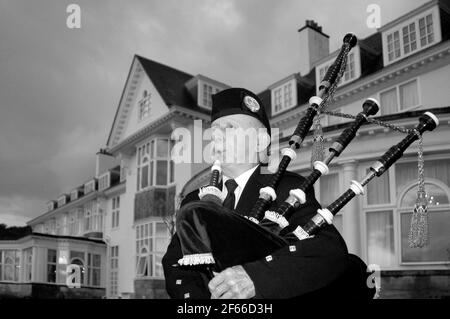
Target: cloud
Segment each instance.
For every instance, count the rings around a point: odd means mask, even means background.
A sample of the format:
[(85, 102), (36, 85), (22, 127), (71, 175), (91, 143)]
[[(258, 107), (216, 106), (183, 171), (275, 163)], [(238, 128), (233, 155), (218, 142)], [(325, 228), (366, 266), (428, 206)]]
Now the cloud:
[(4, 223), (10, 226), (25, 226), (25, 223), (35, 217), (41, 214), (45, 211), (45, 204), (42, 200), (38, 198), (26, 197), (20, 195), (16, 195), (11, 197), (0, 197), (0, 223)]

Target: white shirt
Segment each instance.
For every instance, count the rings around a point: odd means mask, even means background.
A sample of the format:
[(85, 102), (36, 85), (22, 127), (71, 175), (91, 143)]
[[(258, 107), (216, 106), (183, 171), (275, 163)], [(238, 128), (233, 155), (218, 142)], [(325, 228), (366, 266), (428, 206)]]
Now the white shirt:
[[(236, 208), (243, 190), (249, 179), (254, 172), (258, 166), (257, 164), (256, 166), (244, 172), (236, 178), (234, 179), (238, 185), (235, 190), (234, 192), (235, 196), (235, 204), (234, 208)], [(224, 175), (223, 176), (223, 182), (222, 193), (225, 199), (228, 193), (227, 186), (226, 188), (225, 183), (228, 179), (232, 179), (231, 178)]]

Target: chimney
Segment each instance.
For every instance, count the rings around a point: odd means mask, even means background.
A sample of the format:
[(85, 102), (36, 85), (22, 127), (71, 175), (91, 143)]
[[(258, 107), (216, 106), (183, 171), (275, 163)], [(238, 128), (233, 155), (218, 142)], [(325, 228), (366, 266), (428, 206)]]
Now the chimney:
[(97, 178), (103, 173), (107, 171), (108, 169), (113, 168), (116, 161), (115, 157), (104, 149), (100, 149), (96, 154), (96, 164), (95, 177)]
[(314, 20), (306, 20), (305, 25), (298, 30), (300, 39), (300, 74), (303, 76), (307, 74), (311, 71), (312, 65), (319, 60), (329, 55), (329, 36), (322, 32), (322, 27), (317, 24)]

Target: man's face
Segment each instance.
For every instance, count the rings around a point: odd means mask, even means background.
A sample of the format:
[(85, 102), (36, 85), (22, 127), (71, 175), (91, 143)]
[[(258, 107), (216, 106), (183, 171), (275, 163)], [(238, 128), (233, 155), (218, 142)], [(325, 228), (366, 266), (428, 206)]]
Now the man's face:
[(215, 159), (219, 159), (225, 165), (258, 163), (258, 152), (264, 150), (267, 145), (261, 142), (261, 135), (263, 135), (264, 126), (258, 120), (251, 116), (242, 114), (234, 114), (219, 118), (213, 122), (211, 126), (212, 130), (213, 152)]

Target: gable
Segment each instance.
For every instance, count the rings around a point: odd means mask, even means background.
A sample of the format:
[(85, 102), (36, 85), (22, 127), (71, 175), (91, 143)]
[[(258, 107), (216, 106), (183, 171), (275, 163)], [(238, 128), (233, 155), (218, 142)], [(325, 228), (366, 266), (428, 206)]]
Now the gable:
[(134, 94), (125, 130), (122, 138), (125, 138), (138, 131), (153, 121), (169, 111), (168, 107), (165, 103), (154, 85), (145, 73), (141, 79), (140, 83), (136, 89), (136, 94)]
[[(122, 93), (108, 140), (107, 144), (108, 148), (112, 148), (128, 136), (136, 132), (169, 110), (167, 105), (144, 69), (139, 59), (135, 56), (132, 63), (129, 74)], [(139, 113), (140, 103), (143, 99), (144, 92), (145, 90), (150, 96), (149, 112), (147, 117), (140, 118)]]

